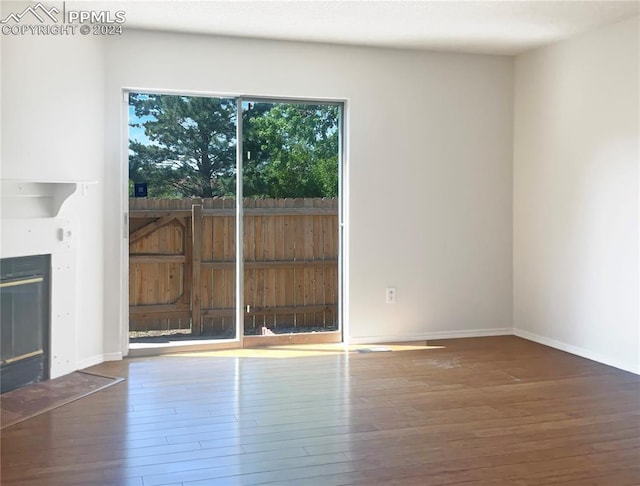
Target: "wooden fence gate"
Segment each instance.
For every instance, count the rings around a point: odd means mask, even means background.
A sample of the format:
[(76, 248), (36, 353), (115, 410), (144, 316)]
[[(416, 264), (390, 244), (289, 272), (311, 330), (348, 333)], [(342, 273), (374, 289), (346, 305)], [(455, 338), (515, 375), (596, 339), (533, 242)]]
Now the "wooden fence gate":
[[(214, 198), (210, 199), (159, 200), (131, 199), (129, 215), (130, 309), (129, 327), (132, 336), (151, 331), (229, 338), (235, 337), (235, 198)], [(252, 335), (328, 331), (336, 331), (338, 327), (338, 255), (339, 251), (338, 202), (335, 198), (310, 199), (244, 199), (244, 335)]]

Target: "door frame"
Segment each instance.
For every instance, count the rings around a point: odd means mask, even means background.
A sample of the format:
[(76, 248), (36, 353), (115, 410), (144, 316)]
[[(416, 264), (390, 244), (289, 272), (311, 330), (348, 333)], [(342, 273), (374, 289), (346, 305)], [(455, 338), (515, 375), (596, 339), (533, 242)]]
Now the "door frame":
[[(120, 224), (121, 228), (120, 249), (120, 319), (119, 330), (122, 356), (130, 355), (129, 336), (129, 167), (128, 163), (129, 149), (129, 93), (148, 93), (164, 95), (225, 98), (232, 98), (236, 100), (236, 226), (235, 230), (236, 244), (236, 337), (232, 339), (203, 340), (195, 344), (179, 344), (163, 348), (153, 348), (153, 353), (140, 352), (135, 354), (161, 354), (187, 350), (193, 351), (237, 348), (259, 346), (269, 344), (292, 344), (307, 342), (305, 338), (308, 334), (244, 337), (244, 251), (243, 244), (237, 244), (243, 241), (243, 168), (242, 105), (244, 100), (260, 102), (281, 103), (335, 105), (339, 107), (338, 148), (338, 246), (338, 309), (337, 316), (339, 328), (339, 342), (347, 343), (349, 334), (345, 316), (347, 304), (346, 266), (348, 231), (346, 203), (348, 199), (348, 169), (346, 125), (348, 99), (342, 99), (315, 97), (274, 97), (233, 93), (220, 93), (200, 91), (135, 88), (126, 87), (121, 89), (121, 125)], [(336, 342), (335, 337), (327, 342)], [(326, 333), (313, 333), (318, 336)]]

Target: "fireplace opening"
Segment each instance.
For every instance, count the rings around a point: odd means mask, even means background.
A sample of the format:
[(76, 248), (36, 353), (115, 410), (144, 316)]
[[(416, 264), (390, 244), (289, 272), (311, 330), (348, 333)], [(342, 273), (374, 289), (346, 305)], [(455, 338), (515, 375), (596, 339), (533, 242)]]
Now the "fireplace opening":
[(50, 278), (50, 255), (37, 255), (25, 257), (11, 258), (0, 260), (0, 311), (1, 315), (0, 328), (0, 394), (29, 384), (48, 379), (50, 366), (49, 352), (50, 304), (49, 282)]

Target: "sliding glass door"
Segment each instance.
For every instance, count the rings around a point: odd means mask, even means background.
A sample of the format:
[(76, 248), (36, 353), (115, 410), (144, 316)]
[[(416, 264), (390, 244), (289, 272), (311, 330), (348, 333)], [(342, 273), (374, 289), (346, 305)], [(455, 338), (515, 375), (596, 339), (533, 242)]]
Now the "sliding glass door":
[(290, 342), (341, 342), (339, 327), (339, 230), (340, 106), (333, 104), (299, 103), (279, 101), (243, 100), (243, 148), (242, 153), (244, 208), (243, 224), (244, 290), (244, 327), (245, 345)]
[(237, 104), (234, 98), (225, 98), (145, 93), (129, 93), (129, 261), (129, 341), (139, 346), (160, 346), (186, 340), (206, 340), (234, 341), (240, 338), (236, 322), (236, 180)]
[(129, 93), (129, 261), (129, 341), (136, 346), (161, 346), (167, 343), (208, 340), (233, 345), (257, 345), (281, 342), (341, 342), (339, 309), (341, 105), (148, 93)]

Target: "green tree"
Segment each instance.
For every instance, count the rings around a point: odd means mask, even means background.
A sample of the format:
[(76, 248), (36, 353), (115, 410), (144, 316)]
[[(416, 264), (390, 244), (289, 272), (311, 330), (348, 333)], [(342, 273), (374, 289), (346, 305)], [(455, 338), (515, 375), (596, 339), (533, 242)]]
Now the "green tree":
[[(131, 182), (148, 182), (150, 196), (157, 198), (209, 197), (235, 194), (236, 101), (231, 99), (145, 94), (130, 94), (130, 104), (135, 114), (130, 125), (133, 129), (143, 129), (148, 141), (130, 140), (129, 172)], [(246, 197), (311, 197), (338, 196), (338, 107), (329, 105), (309, 105), (286, 103), (244, 103), (243, 110), (243, 191)]]
[(246, 110), (243, 165), (245, 173), (244, 196), (285, 197), (325, 197), (338, 196), (338, 151), (339, 147), (338, 130), (338, 107), (331, 105), (309, 105), (286, 103), (271, 104), (257, 103)]
[(130, 125), (142, 127), (151, 144), (145, 144), (134, 140), (130, 140), (130, 178), (135, 182), (148, 181), (152, 197), (211, 197), (219, 195), (229, 195), (235, 192), (234, 178), (235, 170), (235, 103), (234, 99), (131, 93), (130, 98), (136, 117), (143, 121)]

